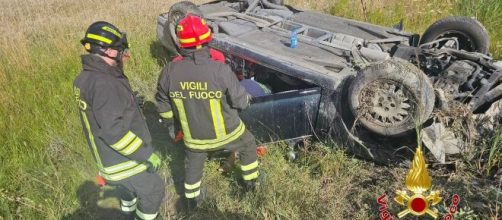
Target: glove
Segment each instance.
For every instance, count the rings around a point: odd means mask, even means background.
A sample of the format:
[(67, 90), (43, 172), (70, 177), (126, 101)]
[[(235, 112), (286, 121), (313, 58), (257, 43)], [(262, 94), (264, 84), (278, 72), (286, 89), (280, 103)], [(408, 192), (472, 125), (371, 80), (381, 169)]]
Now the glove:
[(176, 131), (175, 134), (175, 136), (172, 142), (176, 144), (177, 143), (181, 141), (182, 139), (183, 141), (184, 136), (183, 132), (180, 130), (181, 131)]
[(149, 170), (150, 172), (154, 172), (157, 171), (161, 163), (161, 159), (160, 158), (156, 153), (152, 153), (152, 154), (148, 159), (148, 161), (150, 165)]
[(144, 105), (144, 99), (146, 98), (137, 91), (135, 91), (133, 92), (134, 98), (136, 102), (139, 107), (139, 108), (143, 109)]

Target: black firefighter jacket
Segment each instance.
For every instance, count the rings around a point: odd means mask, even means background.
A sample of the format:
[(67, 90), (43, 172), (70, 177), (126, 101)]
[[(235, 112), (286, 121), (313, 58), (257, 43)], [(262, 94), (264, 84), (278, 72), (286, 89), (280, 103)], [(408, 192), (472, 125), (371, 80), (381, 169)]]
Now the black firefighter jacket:
[(159, 112), (162, 118), (170, 118), (174, 116), (180, 122), (184, 137), (184, 143), (190, 149), (196, 151), (205, 151), (216, 150), (240, 137), (245, 132), (245, 126), (239, 117), (238, 111), (249, 107), (250, 96), (240, 84), (228, 65), (211, 59), (208, 47), (184, 56), (183, 60), (172, 62), (164, 67), (159, 78), (156, 97)]
[(145, 121), (136, 102), (128, 81), (121, 68), (108, 65), (103, 59), (96, 55), (89, 54), (82, 57), (83, 70), (74, 82), (74, 94), (80, 110), (80, 116), (88, 143), (102, 176), (107, 180), (118, 181), (142, 172), (148, 168), (145, 162), (153, 152), (151, 144), (151, 137)]

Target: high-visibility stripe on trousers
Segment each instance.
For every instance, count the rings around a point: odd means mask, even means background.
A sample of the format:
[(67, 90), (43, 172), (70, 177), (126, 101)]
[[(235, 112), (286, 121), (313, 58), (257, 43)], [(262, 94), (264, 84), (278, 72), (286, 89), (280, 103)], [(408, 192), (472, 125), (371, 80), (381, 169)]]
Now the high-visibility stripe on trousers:
[[(239, 154), (239, 159), (241, 164), (240, 168), (243, 173), (243, 180), (253, 180), (257, 178), (259, 174), (258, 170), (259, 164), (257, 160), (255, 139), (249, 131), (245, 131), (242, 136), (235, 141), (225, 145), (223, 149), (226, 149), (232, 151), (237, 151)], [(204, 164), (208, 154), (208, 152), (203, 152), (193, 151), (189, 148), (185, 150), (186, 157), (185, 172), (185, 198), (195, 198), (201, 194), (201, 181), (203, 173)]]
[(165, 188), (164, 183), (157, 173), (144, 172), (119, 181), (109, 181), (110, 185), (116, 186), (120, 193), (121, 203), (121, 210), (126, 213), (134, 213), (136, 219), (155, 219), (158, 214), (160, 206), (164, 198), (165, 192)]
[(184, 184), (185, 192), (185, 197), (188, 198), (194, 198), (199, 196), (200, 195), (200, 191), (201, 181), (199, 181), (193, 184), (186, 183)]
[(130, 201), (124, 200), (122, 198), (120, 205), (122, 211), (127, 213), (131, 213), (135, 211), (136, 211), (137, 203), (137, 198), (134, 198), (134, 199)]
[(139, 209), (137, 209), (135, 213), (135, 219), (138, 220), (153, 220), (157, 217), (158, 213), (158, 212), (151, 214), (145, 213), (143, 212)]
[(259, 174), (258, 167), (258, 162), (256, 159), (255, 161), (249, 164), (243, 165), (241, 165), (242, 176), (245, 181), (250, 181), (255, 179), (258, 178)]

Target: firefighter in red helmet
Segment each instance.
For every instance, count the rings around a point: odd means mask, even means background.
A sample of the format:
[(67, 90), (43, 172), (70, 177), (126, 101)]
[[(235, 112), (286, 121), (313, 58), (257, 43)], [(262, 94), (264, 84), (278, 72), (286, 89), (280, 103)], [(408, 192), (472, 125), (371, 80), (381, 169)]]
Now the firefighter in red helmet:
[(213, 60), (207, 45), (212, 39), (212, 34), (204, 19), (189, 14), (179, 21), (176, 29), (180, 44), (184, 51), (183, 58), (169, 64), (164, 67), (159, 78), (156, 97), (159, 112), (162, 118), (168, 119), (174, 117), (179, 123), (184, 134), (183, 139), (186, 149), (185, 180), (184, 186), (185, 190), (185, 196), (188, 200), (190, 207), (196, 206), (201, 194), (201, 183), (204, 165), (208, 152), (226, 149), (235, 152), (239, 152), (240, 168), (245, 189), (253, 191), (256, 187), (256, 181), (259, 176), (255, 139), (247, 129), (237, 113), (249, 106), (251, 97), (239, 83), (235, 75), (227, 64)]

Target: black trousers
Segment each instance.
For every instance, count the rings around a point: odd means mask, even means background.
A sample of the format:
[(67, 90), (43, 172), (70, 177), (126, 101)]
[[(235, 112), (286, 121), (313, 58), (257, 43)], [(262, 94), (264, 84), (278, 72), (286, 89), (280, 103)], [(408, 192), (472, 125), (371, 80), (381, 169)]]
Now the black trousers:
[(120, 193), (121, 201), (121, 210), (127, 213), (135, 213), (137, 219), (155, 219), (158, 214), (160, 206), (163, 201), (165, 194), (165, 186), (164, 182), (157, 173), (151, 173), (146, 171), (141, 173), (140, 173), (126, 179), (114, 182), (110, 182), (110, 185), (116, 186)]
[[(239, 138), (232, 142), (223, 146), (223, 147), (218, 150), (227, 150), (239, 153), (239, 158), (241, 166), (242, 176), (245, 181), (254, 181), (258, 176), (258, 164), (256, 150), (256, 144), (254, 136), (250, 132), (246, 130)], [(186, 151), (185, 176), (185, 198), (196, 198), (200, 193), (201, 182), (205, 160), (207, 160), (208, 152), (193, 151), (187, 148)]]

